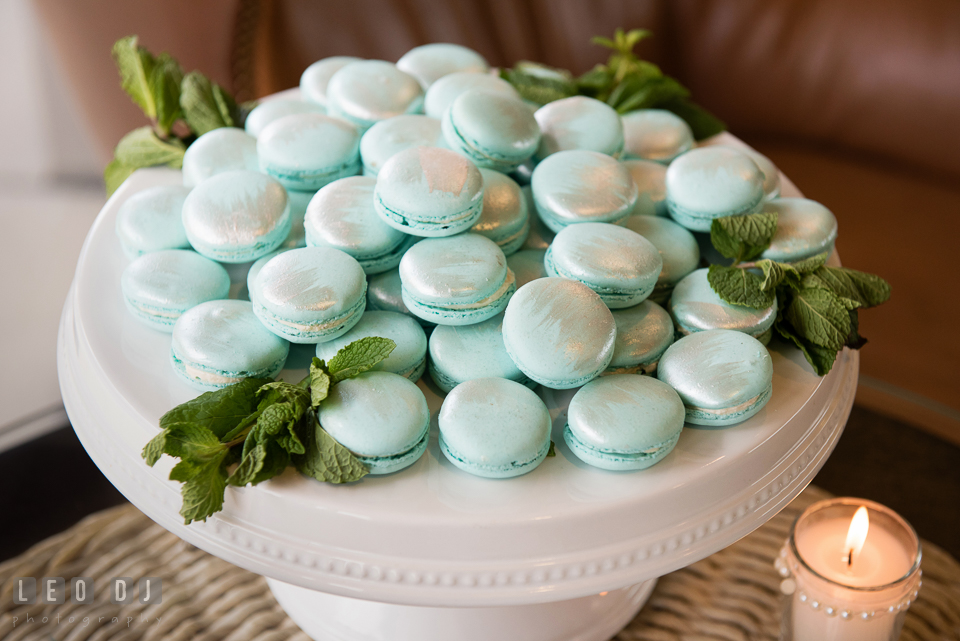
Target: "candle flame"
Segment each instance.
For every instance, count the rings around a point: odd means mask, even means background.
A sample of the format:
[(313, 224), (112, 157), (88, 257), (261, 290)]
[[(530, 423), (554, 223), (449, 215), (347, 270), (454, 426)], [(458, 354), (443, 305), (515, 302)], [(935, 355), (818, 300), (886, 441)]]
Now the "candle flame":
[(867, 510), (865, 506), (861, 506), (856, 512), (853, 517), (848, 532), (844, 548), (847, 553), (845, 559), (848, 566), (852, 565), (854, 559), (858, 556), (862, 549), (869, 530), (869, 518)]

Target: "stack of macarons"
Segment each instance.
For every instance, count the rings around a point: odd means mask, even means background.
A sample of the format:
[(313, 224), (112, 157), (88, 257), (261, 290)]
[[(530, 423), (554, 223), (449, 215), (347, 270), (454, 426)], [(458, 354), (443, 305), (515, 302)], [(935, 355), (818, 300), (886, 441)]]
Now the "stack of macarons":
[[(440, 414), (440, 450), (451, 465), (476, 475), (503, 478), (526, 474), (545, 460), (555, 425), (535, 388), (578, 389), (555, 435), (580, 462), (605, 469), (636, 471), (662, 460), (678, 442), (683, 424), (728, 425), (750, 418), (769, 400), (773, 372), (765, 346), (778, 310), (759, 311), (727, 305), (709, 287), (697, 239), (718, 217), (776, 210), (781, 224), (764, 258), (792, 262), (833, 249), (837, 221), (827, 209), (809, 199), (779, 198), (779, 173), (769, 159), (751, 150), (715, 145), (697, 147), (687, 123), (670, 112), (648, 108), (621, 115), (602, 101), (576, 95), (533, 108), (474, 51), (452, 43), (416, 47), (395, 63), (341, 56), (318, 61), (302, 73), (299, 96), (266, 100), (248, 115), (244, 128), (220, 128), (200, 136), (184, 155), (183, 186), (149, 188), (128, 198), (119, 211), (115, 230), (131, 262), (121, 277), (121, 292), (132, 317), (171, 335), (171, 363), (180, 378), (201, 389), (218, 389), (247, 376), (274, 376), (283, 368), (291, 343), (306, 344), (325, 361), (353, 341), (370, 336), (390, 337), (398, 346), (375, 370), (337, 385), (318, 413), (326, 430), (376, 473), (389, 473), (413, 464), (428, 447), (430, 416), (417, 382), (425, 375), (446, 396)], [(246, 300), (239, 300), (231, 282), (246, 283)]]

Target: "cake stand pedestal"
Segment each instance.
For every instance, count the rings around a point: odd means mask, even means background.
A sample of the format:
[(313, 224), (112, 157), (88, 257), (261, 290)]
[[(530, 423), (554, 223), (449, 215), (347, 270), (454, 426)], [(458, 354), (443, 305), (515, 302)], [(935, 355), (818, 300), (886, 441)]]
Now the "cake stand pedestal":
[[(591, 641), (609, 638), (632, 618), (648, 596), (656, 578), (701, 559), (733, 543), (771, 518), (806, 486), (829, 455), (844, 426), (855, 396), (858, 366), (857, 352), (843, 351), (829, 376), (817, 377), (796, 349), (774, 343), (770, 348), (774, 366), (773, 397), (765, 408), (746, 422), (725, 428), (685, 427), (675, 451), (651, 469), (632, 473), (607, 472), (585, 465), (566, 448), (561, 435), (571, 391), (539, 390), (551, 412), (557, 453), (528, 475), (506, 480), (478, 479), (451, 465), (438, 449), (436, 415), (442, 399), (421, 380), (434, 416), (430, 446), (418, 463), (397, 473), (342, 486), (318, 483), (291, 470), (256, 487), (228, 488), (223, 511), (202, 523), (183, 525), (179, 484), (166, 480), (173, 463), (167, 456), (151, 469), (140, 458), (142, 447), (156, 434), (159, 416), (198, 393), (177, 379), (169, 363), (170, 335), (147, 328), (126, 312), (118, 281), (127, 262), (113, 233), (118, 208), (129, 196), (149, 186), (180, 183), (180, 173), (172, 170), (140, 170), (110, 198), (87, 237), (62, 317), (58, 345), (58, 369), (64, 404), (81, 443), (109, 480), (137, 507), (162, 526), (201, 549), (268, 578), (277, 599), (298, 625), (317, 641), (481, 641)], [(313, 346), (294, 346), (283, 378), (299, 381), (308, 365)], [(784, 195), (800, 195), (785, 179)], [(238, 284), (244, 269), (233, 269)]]

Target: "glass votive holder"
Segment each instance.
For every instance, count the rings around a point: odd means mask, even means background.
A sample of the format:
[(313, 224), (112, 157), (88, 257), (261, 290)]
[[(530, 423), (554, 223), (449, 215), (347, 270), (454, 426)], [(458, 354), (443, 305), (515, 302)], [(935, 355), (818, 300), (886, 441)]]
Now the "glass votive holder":
[[(917, 597), (921, 584), (921, 549), (919, 539), (911, 525), (889, 508), (869, 500), (853, 498), (836, 498), (812, 504), (796, 520), (775, 564), (782, 581), (783, 607), (780, 641), (897, 641), (908, 608)], [(862, 513), (854, 518), (860, 508), (864, 508), (869, 524), (865, 529)]]

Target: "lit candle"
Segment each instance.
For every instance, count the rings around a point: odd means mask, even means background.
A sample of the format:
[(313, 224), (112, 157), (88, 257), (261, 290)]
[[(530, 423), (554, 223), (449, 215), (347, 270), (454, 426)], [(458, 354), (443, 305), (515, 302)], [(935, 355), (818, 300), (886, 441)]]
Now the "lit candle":
[(907, 608), (915, 598), (920, 584), (920, 555), (919, 540), (910, 525), (890, 509), (871, 501), (844, 498), (823, 501), (808, 508), (797, 520), (776, 564), (783, 578), (782, 590), (790, 601), (786, 603), (781, 638), (785, 641), (894, 641), (899, 635)]

